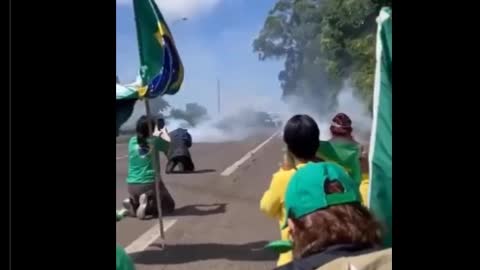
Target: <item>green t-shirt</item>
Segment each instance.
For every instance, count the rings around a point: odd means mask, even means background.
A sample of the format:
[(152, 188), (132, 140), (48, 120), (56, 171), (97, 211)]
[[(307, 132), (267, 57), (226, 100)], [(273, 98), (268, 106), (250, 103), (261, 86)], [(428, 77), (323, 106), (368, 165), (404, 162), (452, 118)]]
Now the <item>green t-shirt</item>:
[(135, 268), (133, 262), (123, 248), (117, 245), (116, 250), (116, 270), (135, 270)]
[[(126, 181), (129, 184), (141, 184), (150, 183), (154, 182), (155, 178), (155, 172), (152, 164), (153, 152), (149, 150), (148, 154), (142, 155), (140, 152), (140, 147), (137, 140), (136, 135), (130, 139), (128, 147), (128, 175)], [(154, 140), (154, 144), (157, 152), (158, 151), (164, 152), (164, 154), (167, 154), (169, 143), (161, 138), (155, 137)]]

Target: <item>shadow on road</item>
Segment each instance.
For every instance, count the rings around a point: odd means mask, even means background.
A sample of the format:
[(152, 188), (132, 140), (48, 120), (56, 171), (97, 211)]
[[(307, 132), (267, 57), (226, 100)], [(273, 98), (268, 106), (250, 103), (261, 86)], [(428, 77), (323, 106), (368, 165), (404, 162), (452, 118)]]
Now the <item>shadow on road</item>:
[(251, 243), (235, 245), (229, 244), (216, 244), (212, 243), (206, 244), (189, 244), (169, 245), (163, 250), (147, 250), (140, 252), (131, 254), (135, 261), (135, 263), (142, 264), (179, 264), (202, 260), (221, 259), (225, 259), (233, 261), (274, 261), (277, 259), (275, 254), (263, 248), (269, 242), (263, 241), (260, 241)]
[(189, 172), (188, 171), (184, 172), (178, 171), (179, 172), (174, 171), (169, 173), (170, 174), (198, 174), (209, 173), (216, 172), (216, 170), (214, 169), (203, 169), (201, 170), (197, 170)]
[(225, 213), (226, 211), (226, 205), (228, 204), (222, 203), (217, 203), (213, 204), (197, 204), (184, 206), (176, 209), (170, 216), (202, 216), (218, 214)]

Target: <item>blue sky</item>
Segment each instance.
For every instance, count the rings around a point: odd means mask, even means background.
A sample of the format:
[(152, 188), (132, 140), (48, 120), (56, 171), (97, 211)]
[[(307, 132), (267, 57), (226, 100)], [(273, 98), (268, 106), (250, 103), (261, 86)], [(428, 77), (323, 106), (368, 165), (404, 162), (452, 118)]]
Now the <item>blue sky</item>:
[[(176, 43), (177, 47), (185, 67), (185, 79), (181, 90), (176, 96), (166, 96), (165, 99), (173, 106), (180, 107), (189, 102), (197, 102), (207, 107), (210, 114), (216, 114), (217, 109), (216, 86), (216, 79), (220, 79), (222, 94), (222, 112), (227, 113), (246, 106), (271, 109), (281, 105), (280, 100), (281, 92), (277, 76), (283, 65), (283, 61), (259, 61), (257, 55), (253, 53), (252, 42), (263, 25), (267, 13), (273, 6), (276, 0), (158, 0), (157, 3), (168, 22)], [(116, 33), (117, 37), (116, 62), (117, 73), (123, 83), (128, 83), (134, 81), (138, 68), (138, 55), (134, 22), (131, 0), (117, 0)], [(183, 17), (187, 17), (188, 21), (178, 21)]]

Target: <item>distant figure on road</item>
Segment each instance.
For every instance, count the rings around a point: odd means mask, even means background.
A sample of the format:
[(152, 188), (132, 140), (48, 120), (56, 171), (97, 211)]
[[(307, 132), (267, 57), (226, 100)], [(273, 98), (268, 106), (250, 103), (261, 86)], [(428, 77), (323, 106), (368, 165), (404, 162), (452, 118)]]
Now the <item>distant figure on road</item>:
[(392, 270), (392, 249), (382, 249), (382, 238), (381, 227), (367, 208), (360, 204), (360, 195), (355, 182), (345, 171), (341, 166), (330, 162), (321, 163), (309, 163), (298, 170), (289, 183), (285, 196), (285, 207), (288, 214), (284, 227), (289, 229), (293, 244), (294, 261), (276, 269), (280, 270), (335, 270), (339, 269), (374, 270)]
[[(281, 226), (285, 223), (286, 215), (283, 202), (286, 189), (290, 179), (297, 169), (302, 167), (308, 162), (316, 162), (320, 161), (316, 156), (316, 152), (319, 146), (319, 141), (320, 131), (316, 122), (309, 115), (294, 115), (286, 124), (284, 129), (283, 138), (288, 150), (284, 154), (282, 167), (273, 175), (270, 186), (263, 196), (260, 203), (260, 208), (264, 213), (273, 218), (277, 219), (280, 225), (281, 234), (281, 240), (289, 241), (289, 234), (287, 229), (282, 229)], [(284, 265), (292, 260), (292, 252), (285, 252), (280, 255), (276, 266)]]
[[(152, 163), (153, 151), (160, 151), (167, 155), (169, 147), (168, 137), (161, 134), (166, 132), (166, 129), (157, 130), (155, 120), (147, 118), (147, 116), (141, 116), (137, 122), (136, 129), (136, 135), (130, 139), (128, 146), (128, 175), (126, 180), (130, 197), (123, 202), (124, 207), (127, 209), (130, 215), (138, 217), (140, 219), (144, 219), (146, 215), (158, 215), (155, 191), (155, 172)], [(161, 204), (163, 213), (172, 213), (175, 207), (175, 203), (171, 195), (164, 184), (160, 183), (159, 191), (162, 200)], [(149, 132), (148, 121), (150, 121), (152, 126), (155, 130), (155, 136), (152, 137), (153, 141), (154, 149), (151, 149), (148, 139), (152, 135)]]
[(178, 128), (169, 133), (170, 139), (171, 140), (169, 149), (168, 154), (168, 162), (166, 168), (166, 173), (181, 172), (193, 172), (195, 168), (190, 154), (189, 149), (192, 145), (192, 138), (186, 129)]

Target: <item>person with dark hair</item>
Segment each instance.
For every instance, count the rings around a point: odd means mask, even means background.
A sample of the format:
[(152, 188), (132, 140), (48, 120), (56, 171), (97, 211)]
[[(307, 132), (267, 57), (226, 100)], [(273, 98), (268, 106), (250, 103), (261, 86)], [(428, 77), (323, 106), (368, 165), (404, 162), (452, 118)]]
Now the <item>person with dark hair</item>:
[(341, 166), (330, 162), (314, 163), (310, 162), (297, 171), (288, 185), (285, 196), (285, 206), (287, 217), (283, 226), (289, 229), (292, 242), (294, 260), (290, 263), (275, 269), (280, 270), (314, 270), (347, 269), (392, 270), (392, 249), (382, 249), (382, 233), (381, 226), (367, 208), (361, 205), (361, 201), (357, 183), (349, 176)]
[[(270, 186), (264, 194), (260, 202), (260, 209), (267, 215), (278, 220), (281, 227), (285, 219), (286, 215), (283, 203), (286, 189), (290, 179), (297, 169), (301, 167), (306, 163), (311, 161), (315, 162), (320, 161), (315, 155), (319, 146), (319, 141), (320, 131), (316, 122), (309, 115), (296, 115), (287, 121), (284, 130), (283, 139), (286, 145), (286, 149), (281, 167), (273, 176), (271, 181)], [(277, 266), (284, 265), (292, 260), (292, 252), (281, 253), (277, 262)], [(281, 240), (288, 240), (288, 230), (281, 230)]]
[(195, 168), (189, 149), (192, 145), (192, 138), (186, 129), (178, 128), (169, 133), (171, 141), (168, 153), (168, 162), (166, 166), (166, 173), (181, 172), (193, 172)]
[[(155, 173), (152, 161), (154, 151), (160, 151), (167, 155), (169, 143), (162, 134), (167, 131), (163, 129), (159, 131), (156, 127), (156, 121), (146, 116), (142, 116), (137, 120), (136, 131), (136, 135), (130, 139), (128, 146), (128, 175), (126, 180), (130, 197), (122, 201), (130, 216), (135, 216), (140, 219), (144, 219), (146, 215), (158, 216), (155, 191)], [(163, 213), (172, 213), (175, 207), (175, 202), (163, 182), (161, 182), (157, 191), (160, 192), (162, 209)], [(149, 126), (149, 121), (152, 128), (157, 136), (152, 136)], [(151, 149), (151, 142), (153, 145), (154, 149)]]

